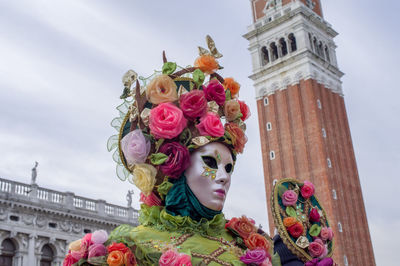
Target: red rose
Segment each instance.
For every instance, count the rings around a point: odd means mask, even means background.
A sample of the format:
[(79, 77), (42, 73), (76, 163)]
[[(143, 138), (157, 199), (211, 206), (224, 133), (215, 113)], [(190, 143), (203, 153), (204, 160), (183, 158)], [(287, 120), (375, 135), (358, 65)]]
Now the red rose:
[(184, 115), (187, 119), (192, 120), (196, 119), (197, 117), (201, 117), (205, 115), (208, 107), (204, 92), (200, 90), (193, 90), (188, 93), (182, 94), (179, 101), (180, 103), (180, 107)]
[(238, 101), (240, 105), (240, 110), (242, 114), (241, 120), (244, 121), (248, 119), (251, 115), (250, 109), (249, 108), (247, 104), (246, 105), (244, 101), (242, 101), (238, 100)]
[(121, 253), (125, 253), (129, 251), (130, 251), (128, 247), (124, 246), (126, 245), (122, 243), (118, 243), (114, 242), (112, 244), (107, 247), (107, 249), (108, 253), (112, 253), (111, 252), (116, 250), (119, 251), (123, 252)]
[(136, 266), (137, 264), (136, 258), (135, 257), (133, 253), (129, 250), (128, 252), (124, 254), (124, 262), (125, 266)]
[(312, 222), (319, 222), (320, 218), (320, 215), (317, 209), (316, 208), (312, 208), (309, 214), (309, 220)]
[(225, 94), (225, 90), (223, 86), (218, 80), (214, 79), (210, 81), (207, 86), (203, 89), (207, 100), (210, 101), (214, 101), (219, 105), (221, 106), (224, 105), (226, 97)]
[(303, 198), (307, 199), (311, 197), (314, 193), (315, 189), (313, 184), (311, 182), (307, 181), (305, 181), (303, 186), (301, 188), (301, 194), (303, 197)]
[(290, 235), (294, 237), (295, 238), (297, 238), (302, 235), (302, 234), (304, 230), (304, 229), (301, 223), (299, 223), (299, 222), (287, 228), (288, 232), (289, 230)]
[(166, 175), (172, 178), (179, 178), (184, 171), (189, 167), (190, 163), (190, 154), (188, 149), (184, 146), (177, 142), (173, 142), (169, 143), (166, 143), (161, 146), (159, 150), (160, 153), (163, 153), (168, 156), (168, 159), (159, 167), (162, 172)]
[(268, 253), (268, 251), (270, 248), (270, 244), (267, 239), (263, 236), (257, 233), (251, 233), (247, 239), (245, 239), (245, 243), (248, 248), (252, 250), (257, 249), (257, 248), (266, 250)]

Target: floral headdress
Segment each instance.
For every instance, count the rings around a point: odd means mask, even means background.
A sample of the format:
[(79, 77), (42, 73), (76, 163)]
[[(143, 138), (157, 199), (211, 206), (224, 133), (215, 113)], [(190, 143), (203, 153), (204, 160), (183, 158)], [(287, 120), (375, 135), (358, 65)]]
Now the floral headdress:
[(314, 186), (311, 182), (305, 181), (302, 183), (294, 179), (282, 179), (275, 184), (272, 196), (272, 211), (275, 224), (282, 239), (286, 246), (298, 257), (309, 265), (317, 265), (320, 260), (331, 260), (334, 245), (333, 238), (333, 232), (328, 221), (327, 215), (314, 194), (315, 190)]
[(169, 62), (163, 51), (163, 65), (161, 70), (146, 78), (138, 76), (133, 70), (129, 70), (123, 77), (124, 90), (120, 98), (124, 101), (118, 108), (119, 116), (113, 120), (111, 124), (119, 133), (108, 140), (108, 151), (115, 150), (113, 158), (117, 165), (117, 175), (122, 181), (127, 179), (136, 185), (142, 192), (142, 200), (158, 206), (170, 187), (167, 182), (168, 178), (179, 179), (182, 174), (190, 165), (190, 151), (215, 141), (223, 143), (230, 148), (235, 160), (236, 154), (242, 152), (247, 139), (244, 133), (246, 128), (244, 122), (250, 115), (249, 107), (243, 102), (238, 99), (240, 85), (232, 78), (223, 78), (216, 71), (222, 68), (216, 60), (222, 56), (218, 51), (211, 37), (207, 36), (207, 42), (209, 50), (199, 47), (199, 57), (194, 61), (194, 66), (180, 67), (174, 62)]

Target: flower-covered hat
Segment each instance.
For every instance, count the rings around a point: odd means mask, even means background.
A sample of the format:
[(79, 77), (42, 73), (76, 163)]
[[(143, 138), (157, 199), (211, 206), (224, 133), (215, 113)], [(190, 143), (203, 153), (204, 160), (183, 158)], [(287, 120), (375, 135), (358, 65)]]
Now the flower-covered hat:
[(119, 114), (110, 124), (119, 132), (108, 140), (108, 151), (115, 150), (113, 158), (117, 165), (117, 175), (122, 181), (127, 179), (136, 185), (142, 192), (142, 200), (160, 203), (167, 192), (169, 187), (167, 179), (178, 179), (190, 165), (190, 152), (211, 142), (217, 141), (226, 144), (231, 150), (235, 160), (237, 153), (242, 153), (247, 139), (244, 133), (246, 128), (244, 122), (250, 115), (249, 107), (243, 102), (238, 99), (240, 85), (232, 78), (223, 78), (216, 71), (222, 68), (216, 59), (223, 57), (217, 50), (212, 39), (207, 35), (207, 42), (209, 50), (199, 47), (199, 57), (194, 61), (194, 66), (180, 67), (174, 62), (169, 62), (163, 51), (163, 65), (161, 70), (146, 78), (138, 76), (133, 70), (129, 70), (123, 77), (124, 90), (121, 96), (123, 103), (117, 107)]
[(333, 232), (331, 228), (326, 214), (323, 208), (314, 194), (315, 190), (314, 185), (309, 181), (300, 182), (294, 179), (282, 179), (275, 184), (272, 196), (272, 212), (275, 224), (284, 243), (295, 255), (305, 262), (313, 262), (321, 260), (326, 260), (332, 256), (334, 244), (333, 239)]

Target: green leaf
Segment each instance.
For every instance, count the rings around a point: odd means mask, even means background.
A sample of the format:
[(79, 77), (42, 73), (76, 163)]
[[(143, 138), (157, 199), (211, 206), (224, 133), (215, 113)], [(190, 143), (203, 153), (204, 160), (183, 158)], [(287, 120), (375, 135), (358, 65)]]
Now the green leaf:
[(321, 228), (318, 224), (313, 224), (310, 229), (309, 232), (310, 235), (316, 237), (320, 234)]
[(162, 198), (166, 195), (167, 195), (167, 194), (172, 187), (173, 185), (172, 183), (168, 181), (165, 181), (159, 185), (157, 189), (158, 192)]
[(166, 154), (162, 153), (153, 153), (152, 155), (151, 153), (150, 160), (153, 165), (160, 165), (164, 163), (168, 158), (168, 156)]
[(226, 100), (224, 101), (228, 101), (232, 99), (231, 93), (229, 89), (227, 89), (225, 93), (226, 95)]
[(282, 197), (283, 193), (288, 190), (286, 187), (281, 184), (278, 186), (278, 193), (279, 197)]
[(157, 153), (159, 149), (162, 144), (163, 144), (164, 140), (165, 139), (160, 139), (156, 141), (155, 146), (156, 151)]
[(162, 73), (168, 75), (173, 74), (177, 67), (176, 63), (172, 62), (167, 62), (165, 63), (164, 64), (162, 68)]
[(297, 218), (297, 215), (295, 209), (292, 207), (286, 207), (286, 213), (291, 217)]
[(200, 87), (200, 85), (202, 85), (205, 79), (205, 75), (204, 74), (200, 69), (196, 69), (193, 73), (193, 79), (197, 86)]

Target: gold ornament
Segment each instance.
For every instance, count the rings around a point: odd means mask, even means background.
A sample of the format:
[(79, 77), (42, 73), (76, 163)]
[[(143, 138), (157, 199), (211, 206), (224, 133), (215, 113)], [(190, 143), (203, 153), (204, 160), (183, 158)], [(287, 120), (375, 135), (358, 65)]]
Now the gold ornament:
[(214, 101), (211, 101), (207, 103), (208, 105), (208, 110), (211, 112), (219, 114), (218, 113), (219, 109), (219, 105)]
[(179, 89), (178, 90), (178, 98), (180, 98), (180, 96), (189, 92), (184, 86), (180, 85)]
[(307, 248), (309, 245), (309, 241), (305, 236), (301, 236), (297, 239), (296, 244), (296, 245), (303, 249)]
[(147, 127), (149, 123), (149, 119), (150, 111), (152, 111), (148, 108), (147, 108), (143, 109), (143, 110), (140, 115), (140, 118), (145, 126)]
[(199, 146), (203, 146), (209, 143), (210, 142), (207, 138), (203, 136), (198, 136), (200, 137), (196, 137), (192, 139), (192, 141), (195, 145)]

